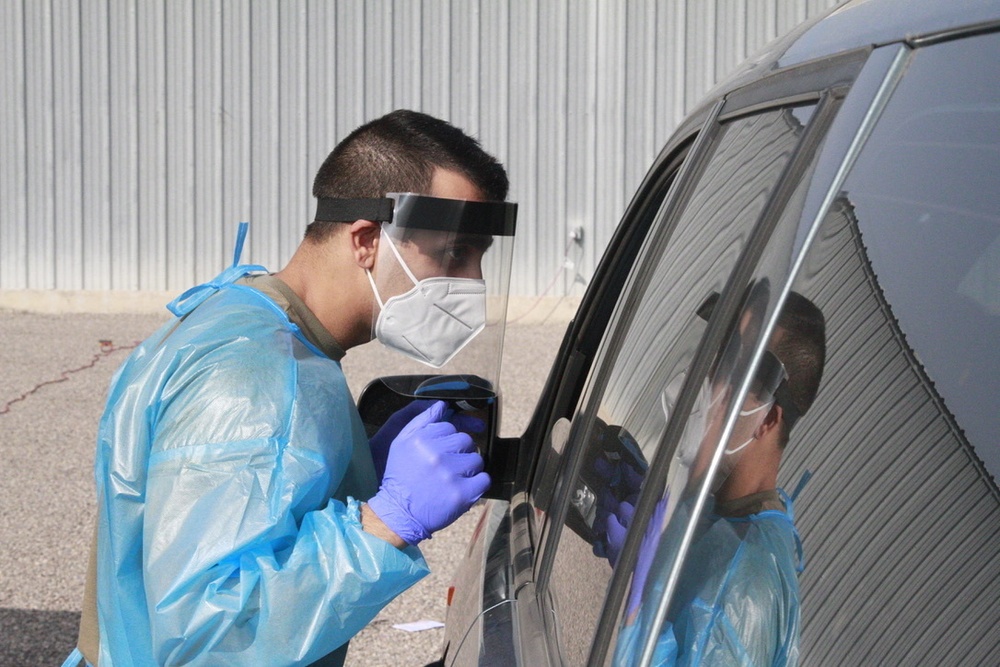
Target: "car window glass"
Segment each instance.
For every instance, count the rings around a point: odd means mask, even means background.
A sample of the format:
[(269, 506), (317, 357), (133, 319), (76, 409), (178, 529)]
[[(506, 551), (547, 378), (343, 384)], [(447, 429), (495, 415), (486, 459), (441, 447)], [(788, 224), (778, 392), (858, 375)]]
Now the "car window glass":
[[(807, 171), (786, 204), (752, 277), (740, 288), (740, 305), (735, 317), (727, 324), (727, 335), (700, 390), (668, 472), (666, 485), (645, 531), (628, 593), (619, 612), (619, 627), (612, 664), (634, 664), (645, 650), (656, 657), (656, 665), (683, 656), (682, 660), (697, 664), (720, 637), (711, 634), (723, 627), (727, 633), (726, 646), (734, 651), (716, 650), (717, 659), (732, 661), (746, 649), (754, 656), (753, 664), (774, 664), (785, 639), (797, 636), (799, 603), (796, 570), (799, 567), (797, 535), (790, 517), (793, 506), (780, 482), (793, 485), (799, 480), (780, 480), (765, 493), (756, 488), (770, 474), (777, 474), (776, 448), (764, 441), (764, 427), (776, 419), (776, 403), (783, 411), (792, 409), (787, 392), (786, 347), (776, 343), (787, 339), (771, 324), (793, 261), (793, 246), (813, 166)], [(796, 316), (816, 313), (797, 301), (794, 309)], [(764, 535), (763, 542), (774, 550), (762, 549), (760, 540), (747, 547), (747, 539)], [(687, 540), (686, 553), (681, 563), (682, 544)]]
[(549, 586), (560, 628), (562, 659), (573, 665), (585, 661), (621, 538), (608, 532), (609, 516), (634, 503), (647, 465), (655, 453), (673, 407), (673, 397), (685, 381), (686, 373), (706, 327), (703, 308), (709, 296), (721, 291), (804, 129), (791, 109), (779, 109), (732, 121), (722, 127), (713, 155), (665, 247), (652, 246), (651, 270), (633, 312), (622, 314), (628, 322), (620, 339), (608, 344), (595, 366), (567, 447), (583, 447), (578, 471), (573, 478), (565, 528), (560, 534)]
[(815, 302), (826, 316), (827, 363), (817, 401), (793, 430), (780, 475), (792, 481), (808, 469), (813, 475), (795, 504), (797, 525), (803, 542), (805, 569), (799, 579), (802, 604), (800, 664), (997, 664), (996, 601), (1000, 595), (1000, 552), (994, 530), (1000, 520), (1000, 498), (995, 481), (1000, 470), (1000, 253), (1000, 132), (1000, 70), (980, 65), (1000, 58), (1000, 35), (990, 34), (918, 48), (812, 243), (793, 289)]
[(562, 460), (563, 448), (568, 438), (570, 421), (581, 393), (581, 379), (587, 376), (587, 361), (593, 357), (606, 329), (610, 315), (628, 277), (630, 267), (625, 258), (636, 258), (675, 181), (687, 164), (687, 157), (696, 138), (693, 134), (682, 141), (653, 168), (626, 213), (627, 219), (616, 232), (612, 241), (614, 252), (608, 252), (600, 263), (610, 265), (601, 275), (599, 288), (588, 292), (589, 313), (578, 313), (581, 329), (578, 346), (580, 365), (571, 364), (561, 373), (560, 382), (565, 388), (568, 395), (558, 394), (556, 401), (563, 409), (553, 409), (553, 414), (566, 413), (550, 425), (548, 438), (539, 452), (531, 483), (532, 525), (536, 530), (544, 524), (558, 477), (556, 473)]

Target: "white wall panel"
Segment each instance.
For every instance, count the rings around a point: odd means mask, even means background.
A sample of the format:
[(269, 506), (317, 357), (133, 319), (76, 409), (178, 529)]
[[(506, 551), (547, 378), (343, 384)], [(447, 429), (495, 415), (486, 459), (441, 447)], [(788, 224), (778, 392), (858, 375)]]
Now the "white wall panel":
[[(137, 113), (138, 63), (136, 10), (132, 3), (111, 2), (108, 13), (108, 52), (107, 56), (109, 144), (108, 148), (109, 214), (107, 218), (92, 221), (92, 225), (104, 227), (108, 233), (111, 256), (109, 269), (111, 289), (134, 290), (140, 287), (139, 229), (141, 224), (139, 201), (138, 117)], [(101, 272), (101, 268), (94, 266), (87, 257), (87, 274)], [(227, 191), (223, 188), (218, 195), (224, 197)]]
[(4, 0), (0, 5), (0, 66), (0, 132), (0, 149), (4, 158), (0, 163), (0, 286), (17, 289), (28, 286), (28, 233), (27, 185), (28, 181), (26, 139), (25, 29), (26, 25), (22, 4), (16, 0)]
[[(195, 123), (196, 116), (194, 112), (196, 103), (195, 92), (200, 84), (207, 83), (204, 73), (211, 68), (211, 63), (194, 63), (194, 33), (195, 13), (191, 2), (164, 2), (165, 13), (163, 29), (165, 58), (163, 71), (165, 83), (164, 99), (166, 106), (164, 118), (165, 132), (165, 149), (164, 154), (166, 171), (164, 223), (165, 229), (165, 264), (167, 285), (179, 285), (195, 273), (195, 256), (201, 250), (196, 241), (195, 228), (204, 226), (195, 217), (196, 188), (195, 183), (195, 140), (200, 128)], [(204, 159), (204, 146), (199, 146), (199, 163)]]
[[(584, 250), (594, 245), (597, 216), (595, 201), (598, 191), (603, 191), (603, 184), (598, 184), (596, 171), (597, 99), (596, 71), (597, 67), (597, 16), (590, 6), (584, 3), (569, 2), (568, 7), (567, 60), (567, 100), (565, 210), (565, 219), (569, 228), (581, 227), (584, 231)], [(593, 266), (592, 261), (581, 252), (574, 268), (574, 275)], [(532, 227), (539, 222), (521, 217), (518, 227), (530, 236)], [(543, 192), (551, 186), (547, 183), (542, 185)], [(516, 180), (516, 174), (511, 175)]]
[(305, 225), (287, 224), (294, 221), (304, 221), (315, 213), (311, 209), (311, 195), (312, 177), (315, 171), (303, 158), (308, 154), (308, 124), (306, 120), (309, 111), (308, 82), (308, 28), (309, 16), (306, 0), (280, 3), (278, 46), (279, 62), (278, 72), (279, 114), (277, 151), (279, 171), (276, 175), (274, 197), (278, 205), (271, 225), (278, 236), (277, 255), (268, 257), (268, 266), (277, 267), (292, 255), (302, 236)]
[[(252, 192), (252, 175), (255, 171), (252, 140), (254, 96), (251, 55), (254, 45), (251, 36), (251, 7), (243, 0), (222, 0), (221, 11), (222, 105), (221, 109), (222, 161), (221, 171), (223, 212), (220, 220), (208, 223), (222, 226), (223, 247), (221, 256), (205, 256), (206, 265), (215, 261), (219, 269), (231, 262), (231, 252), (235, 239), (236, 223), (253, 219)], [(253, 237), (245, 244), (243, 261), (256, 258)], [(213, 272), (209, 269), (195, 278), (202, 279)]]
[(593, 19), (596, 60), (593, 72), (596, 97), (593, 129), (595, 141), (595, 164), (588, 170), (594, 180), (594, 224), (585, 238), (584, 268), (589, 271), (598, 261), (625, 206), (624, 133), (625, 116), (624, 111), (628, 104), (628, 96), (625, 89), (626, 71), (625, 44), (625, 16), (627, 5), (623, 3), (601, 3), (590, 10), (597, 16)]
[[(243, 260), (278, 268), (293, 252), (312, 213), (311, 178), (333, 145), (360, 123), (396, 108), (411, 107), (446, 118), (475, 136), (510, 168), (511, 196), (522, 204), (512, 290), (521, 295), (580, 293), (579, 275), (588, 280), (627, 202), (668, 134), (709, 88), (751, 52), (799, 22), (835, 4), (835, 0), (317, 0), (0, 0), (1, 79), (0, 142), (4, 155), (0, 183), (0, 289), (179, 290), (213, 275), (229, 263), (237, 221), (254, 222)], [(582, 227), (582, 245), (569, 243), (569, 232)]]
[(50, 195), (55, 207), (54, 217), (45, 228), (50, 235), (46, 240), (54, 271), (54, 287), (65, 288), (82, 283), (83, 234), (82, 230), (83, 172), (78, 166), (83, 162), (82, 98), (80, 29), (81, 17), (78, 3), (53, 3), (51, 7), (52, 85), (53, 173), (53, 188)]
[[(282, 116), (280, 83), (282, 77), (295, 77), (300, 73), (282, 70), (278, 41), (281, 4), (276, 0), (262, 0), (251, 4), (250, 21), (250, 78), (251, 95), (249, 112), (251, 127), (251, 182), (250, 187), (252, 234), (252, 245), (248, 246), (244, 259), (275, 268), (281, 261), (279, 254), (279, 225), (282, 221), (279, 198), (280, 150)], [(294, 124), (298, 120), (286, 117), (286, 121)]]
[[(138, 268), (140, 289), (157, 290), (184, 287), (168, 283), (166, 268), (166, 241), (168, 229), (173, 222), (169, 217), (170, 186), (167, 167), (166, 76), (166, 10), (161, 3), (150, 0), (139, 0), (136, 4), (137, 90), (136, 100), (138, 125), (136, 139), (138, 147)], [(111, 221), (113, 231), (119, 221)]]
[(513, 286), (523, 294), (562, 294), (575, 274), (565, 270), (561, 260), (567, 250), (569, 228), (582, 223), (569, 218), (567, 196), (568, 93), (569, 55), (565, 46), (570, 33), (567, 10), (568, 1), (539, 3), (536, 37), (538, 62), (548, 64), (537, 69), (536, 113), (530, 114), (535, 124), (532, 139), (534, 149), (528, 159), (534, 167), (534, 176), (526, 179), (515, 178), (512, 196), (523, 202), (517, 250), (519, 263), (526, 247), (533, 252), (519, 271), (519, 283)]
[(228, 166), (224, 158), (224, 67), (222, 29), (222, 3), (218, 0), (200, 0), (193, 3), (191, 58), (193, 64), (191, 86), (193, 93), (193, 136), (192, 153), (193, 202), (191, 224), (194, 242), (193, 269), (195, 275), (209, 275), (220, 268), (220, 258), (227, 256), (223, 228), (226, 217), (222, 193), (224, 186), (223, 176)]
[[(111, 268), (113, 257), (111, 252), (110, 227), (106, 222), (111, 219), (110, 131), (109, 10), (107, 3), (95, 0), (86, 0), (80, 4), (80, 26), (81, 122), (82, 132), (81, 153), (76, 163), (87, 162), (87, 168), (82, 171), (82, 204), (79, 208), (80, 229), (82, 236), (82, 244), (74, 259), (74, 268), (80, 276), (69, 284), (81, 284), (85, 289), (106, 290), (111, 288)], [(74, 163), (72, 172), (81, 172)]]
[(55, 127), (54, 114), (53, 39), (51, 7), (48, 3), (25, 3), (23, 8), (25, 56), (22, 62), (24, 66), (25, 97), (23, 125), (25, 129), (26, 154), (25, 167), (27, 178), (26, 186), (23, 194), (26, 198), (26, 220), (5, 222), (5, 224), (24, 224), (27, 230), (26, 264), (28, 286), (41, 289), (55, 288), (54, 249), (55, 185), (54, 178), (54, 166), (57, 156), (54, 138)]

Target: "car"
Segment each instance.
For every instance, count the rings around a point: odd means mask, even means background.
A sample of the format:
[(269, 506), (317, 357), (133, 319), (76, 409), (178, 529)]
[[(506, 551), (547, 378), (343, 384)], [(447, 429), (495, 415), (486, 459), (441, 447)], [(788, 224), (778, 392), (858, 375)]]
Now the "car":
[[(793, 428), (781, 460), (777, 483), (786, 490), (802, 552), (791, 604), (780, 609), (790, 643), (764, 651), (770, 664), (1000, 664), (1000, 495), (996, 482), (1000, 467), (1000, 8), (1000, 1), (855, 0), (775, 41), (714, 89), (668, 140), (624, 214), (567, 332), (532, 417), (522, 436), (502, 439), (496, 432), (502, 394), (475, 397), (490, 426), (480, 444), (494, 483), (450, 589), (442, 665), (547, 665), (664, 664), (664, 638), (676, 631), (677, 660), (712, 662), (706, 646), (685, 646), (680, 622), (685, 604), (720, 613), (709, 602), (685, 593), (696, 570), (718, 577), (726, 567), (698, 545), (744, 404), (763, 381), (781, 315), (796, 297), (814, 304), (825, 321), (825, 365), (815, 400)], [(381, 421), (407, 393), (397, 379), (375, 384), (358, 403), (366, 423)], [(624, 539), (612, 539), (608, 520), (625, 501), (633, 509)], [(739, 586), (767, 586), (741, 570)], [(735, 608), (727, 621), (739, 626), (747, 609)]]

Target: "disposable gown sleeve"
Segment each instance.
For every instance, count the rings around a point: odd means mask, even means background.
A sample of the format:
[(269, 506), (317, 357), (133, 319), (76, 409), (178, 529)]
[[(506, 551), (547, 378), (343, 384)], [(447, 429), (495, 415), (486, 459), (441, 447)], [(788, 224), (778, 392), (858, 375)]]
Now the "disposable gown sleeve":
[(193, 345), (179, 351), (177, 366), (155, 410), (143, 530), (144, 587), (151, 626), (153, 656), (158, 665), (272, 665), (307, 664), (330, 653), (357, 633), (385, 604), (428, 572), (417, 549), (401, 551), (361, 530), (358, 500), (338, 501), (330, 496), (340, 486), (351, 459), (356, 432), (347, 425), (354, 407), (339, 367), (331, 382), (329, 363), (318, 368), (301, 342), (277, 332), (270, 336), (236, 340), (206, 349)]

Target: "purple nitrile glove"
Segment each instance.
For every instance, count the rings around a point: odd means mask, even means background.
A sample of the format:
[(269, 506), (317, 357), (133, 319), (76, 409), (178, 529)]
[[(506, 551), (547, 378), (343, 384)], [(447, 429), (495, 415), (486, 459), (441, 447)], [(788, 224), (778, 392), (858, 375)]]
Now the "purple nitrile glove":
[(449, 419), (452, 415), (443, 401), (437, 401), (402, 428), (389, 450), (385, 470), (378, 493), (367, 504), (388, 528), (409, 544), (414, 545), (450, 524), (470, 508), (490, 486), (490, 477), (483, 471), (484, 459), (476, 452), (471, 436), (456, 429)]
[[(626, 616), (630, 615), (638, 608), (646, 581), (658, 546), (668, 499), (664, 497), (658, 501), (644, 533), (637, 557), (626, 607)], [(626, 533), (634, 515), (635, 507), (627, 501), (623, 501), (619, 506), (617, 511), (608, 517), (606, 529), (609, 552), (614, 551), (614, 558), (609, 554), (613, 567), (624, 544)]]
[[(378, 431), (370, 438), (369, 443), (378, 482), (382, 482), (391, 445), (405, 426), (415, 417), (433, 405), (434, 401), (418, 399), (413, 401), (390, 416)], [(455, 413), (446, 409), (445, 414), (448, 421), (454, 425), (458, 431), (473, 434), (482, 433), (485, 429), (485, 423), (479, 418), (459, 412)]]

